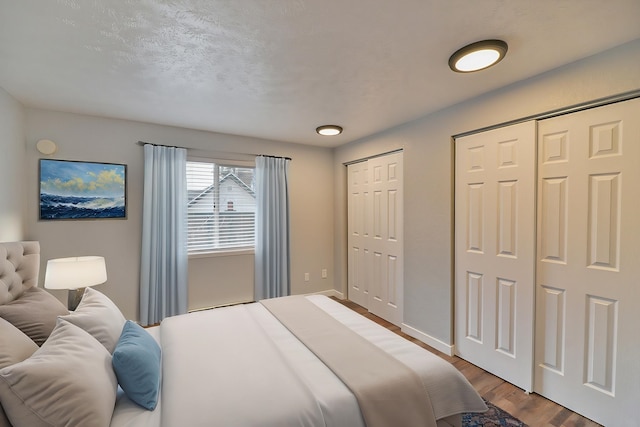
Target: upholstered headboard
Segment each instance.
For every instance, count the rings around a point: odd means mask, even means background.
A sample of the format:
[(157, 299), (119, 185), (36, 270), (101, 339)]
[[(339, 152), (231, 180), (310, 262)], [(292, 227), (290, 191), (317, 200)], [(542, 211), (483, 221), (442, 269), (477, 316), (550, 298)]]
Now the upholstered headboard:
[(14, 300), (21, 296), (27, 288), (37, 286), (40, 263), (40, 246), (38, 241), (26, 241), (24, 242), (10, 242), (0, 243), (0, 304), (5, 304)]

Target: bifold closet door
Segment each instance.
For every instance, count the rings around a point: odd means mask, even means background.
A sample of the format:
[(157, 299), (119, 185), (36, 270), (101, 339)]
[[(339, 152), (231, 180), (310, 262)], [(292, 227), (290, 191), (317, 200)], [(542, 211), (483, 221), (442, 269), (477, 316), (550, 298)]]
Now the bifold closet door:
[(528, 391), (532, 390), (534, 306), (535, 230), (535, 147), (536, 124), (531, 121), (456, 139), (455, 210), (455, 350), (460, 357)]
[(348, 297), (374, 314), (399, 326), (403, 318), (403, 152), (398, 152), (372, 158), (359, 163), (348, 165), (348, 184)]
[(535, 391), (606, 426), (639, 426), (637, 410), (640, 400), (640, 98), (541, 121), (538, 130), (539, 170), (538, 193), (538, 212)]

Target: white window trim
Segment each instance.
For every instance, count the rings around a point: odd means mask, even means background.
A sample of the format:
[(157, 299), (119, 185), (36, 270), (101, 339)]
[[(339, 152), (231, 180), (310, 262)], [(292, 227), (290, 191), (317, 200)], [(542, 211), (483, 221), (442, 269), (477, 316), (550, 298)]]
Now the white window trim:
[(255, 255), (255, 250), (252, 248), (239, 248), (237, 249), (223, 249), (215, 251), (204, 252), (198, 253), (190, 253), (188, 256), (189, 259), (208, 258), (220, 257), (229, 256), (236, 256)]

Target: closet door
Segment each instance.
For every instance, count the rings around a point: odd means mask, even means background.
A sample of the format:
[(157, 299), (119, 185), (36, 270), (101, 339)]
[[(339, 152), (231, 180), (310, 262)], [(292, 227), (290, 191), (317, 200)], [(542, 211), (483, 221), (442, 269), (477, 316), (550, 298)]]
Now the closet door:
[(376, 157), (359, 163), (348, 165), (348, 282), (348, 298), (366, 308), (374, 314), (400, 326), (403, 318), (403, 153), (399, 152)]
[(640, 100), (636, 99), (567, 115), (539, 122), (538, 145), (539, 154), (536, 330), (535, 391), (606, 426), (638, 426), (637, 407), (640, 401), (640, 277), (640, 110)]
[(369, 309), (369, 288), (371, 279), (370, 252), (371, 229), (370, 220), (366, 214), (369, 202), (368, 175), (367, 161), (347, 165), (348, 184), (348, 299), (364, 307)]
[(536, 124), (532, 121), (456, 139), (455, 214), (455, 350), (460, 357), (528, 391), (532, 390), (535, 241), (535, 140)]
[(402, 325), (403, 315), (403, 170), (403, 154), (399, 152), (378, 157), (368, 160), (370, 200), (367, 213), (371, 225), (370, 248), (371, 252), (369, 264), (370, 272), (369, 279), (370, 287), (369, 310), (374, 314), (385, 319), (398, 326)]

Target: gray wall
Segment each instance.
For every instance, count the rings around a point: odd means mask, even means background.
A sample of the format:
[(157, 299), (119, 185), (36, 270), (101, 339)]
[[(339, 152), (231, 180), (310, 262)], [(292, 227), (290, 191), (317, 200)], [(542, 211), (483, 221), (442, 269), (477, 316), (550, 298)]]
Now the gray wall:
[(26, 199), (24, 195), (25, 183), (24, 167), (25, 151), (25, 139), (24, 126), (25, 114), (22, 105), (0, 87), (0, 241), (18, 241), (24, 239), (26, 226), (25, 219)]
[[(333, 235), (326, 230), (333, 230), (333, 176), (332, 151), (327, 149), (164, 126), (35, 109), (26, 109), (26, 160), (23, 164), (27, 200), (27, 235), (41, 242), (42, 259), (40, 283), (43, 284), (45, 261), (52, 258), (85, 255), (101, 255), (106, 258), (108, 282), (96, 288), (113, 299), (128, 318), (138, 319), (139, 262), (141, 232), (143, 175), (143, 149), (135, 143), (140, 140), (154, 143), (187, 147), (199, 155), (210, 153), (246, 153), (288, 156), (292, 158), (290, 173), (292, 269), (292, 293), (316, 292), (334, 289), (333, 278), (319, 279), (323, 267), (333, 272)], [(38, 221), (38, 159), (42, 157), (35, 149), (36, 140), (50, 138), (58, 144), (60, 150), (50, 158), (118, 163), (127, 164), (127, 200), (128, 218), (124, 220)], [(230, 256), (190, 259), (189, 278), (189, 308), (193, 309), (253, 298), (253, 255)], [(65, 292), (55, 291), (55, 296), (66, 301)], [(304, 272), (309, 272), (312, 280), (304, 282)]]
[[(335, 245), (336, 289), (346, 294), (346, 169), (343, 163), (400, 148), (404, 149), (405, 204), (404, 209), (405, 243), (404, 324), (445, 345), (453, 344), (453, 179), (454, 146), (451, 136), (464, 132), (628, 91), (640, 89), (640, 39), (620, 47), (521, 82), (470, 101), (446, 109), (418, 120), (342, 147), (336, 150), (334, 163), (335, 185)], [(460, 84), (464, 84), (465, 75), (460, 75)], [(499, 72), (499, 68), (494, 68), (491, 72)]]

